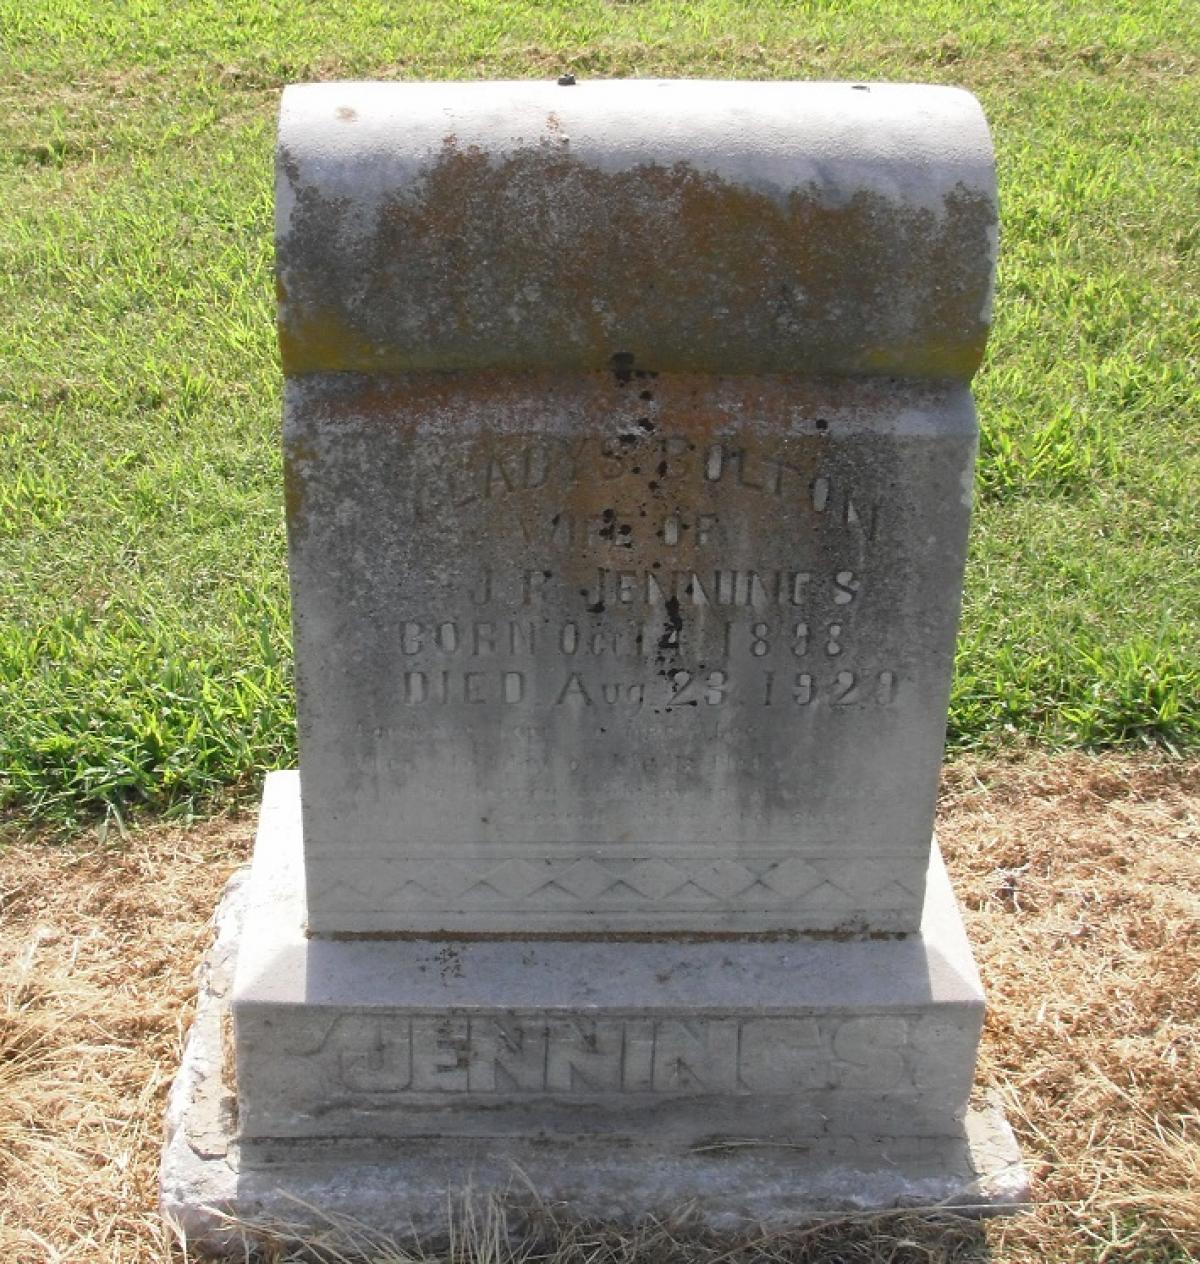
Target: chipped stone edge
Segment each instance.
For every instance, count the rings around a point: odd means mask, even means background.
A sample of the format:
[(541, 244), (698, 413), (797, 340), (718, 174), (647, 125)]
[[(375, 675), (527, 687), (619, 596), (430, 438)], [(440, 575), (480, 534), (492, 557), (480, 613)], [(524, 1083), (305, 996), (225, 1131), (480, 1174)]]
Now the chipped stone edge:
[(686, 1226), (730, 1233), (751, 1228), (782, 1230), (825, 1215), (906, 1207), (978, 1217), (1018, 1212), (1029, 1203), (1029, 1176), (997, 1098), (985, 1099), (968, 1113), (964, 1150), (967, 1162), (932, 1164), (894, 1153), (869, 1164), (803, 1147), (731, 1144), (705, 1152), (667, 1154), (617, 1141), (591, 1145), (504, 1141), (493, 1154), (486, 1139), (421, 1139), (374, 1154), (301, 1141), (294, 1146), (295, 1159), (242, 1169), (238, 1160), (235, 1092), (228, 1078), (226, 1043), (234, 968), (248, 897), (248, 867), (231, 878), (214, 918), (215, 940), (198, 973), (199, 995), (180, 1070), (169, 1095), (160, 1178), (160, 1210), (182, 1244), (206, 1256), (239, 1257), (263, 1241), (307, 1242), (348, 1249), (379, 1241), (380, 1234), (408, 1240), (441, 1238), (453, 1209), (478, 1198), (499, 1200), (517, 1225), (531, 1205), (565, 1216), (631, 1222), (647, 1215), (683, 1217)]

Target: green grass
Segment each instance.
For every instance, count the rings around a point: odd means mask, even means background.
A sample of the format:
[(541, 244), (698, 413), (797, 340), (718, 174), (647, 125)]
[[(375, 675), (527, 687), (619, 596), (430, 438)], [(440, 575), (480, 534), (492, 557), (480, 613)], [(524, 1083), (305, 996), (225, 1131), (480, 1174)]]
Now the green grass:
[(980, 95), (994, 128), (1001, 171), (1004, 233), (997, 327), (977, 388), (983, 426), (978, 509), (949, 735), (954, 748), (1008, 743), (1192, 746), (1200, 736), (1200, 508), (1197, 122), (1200, 115), (1200, 5), (1189, 3), (951, 3), (947, 0), (732, 4), (729, 0), (439, 3), (97, 3), (0, 0), (0, 805), (23, 816), (71, 822), (99, 809), (200, 810), (221, 790), (295, 759), (277, 428), (280, 384), (272, 331), (270, 153), (279, 87), (309, 77), (497, 77), (553, 74), (906, 79), (961, 83)]

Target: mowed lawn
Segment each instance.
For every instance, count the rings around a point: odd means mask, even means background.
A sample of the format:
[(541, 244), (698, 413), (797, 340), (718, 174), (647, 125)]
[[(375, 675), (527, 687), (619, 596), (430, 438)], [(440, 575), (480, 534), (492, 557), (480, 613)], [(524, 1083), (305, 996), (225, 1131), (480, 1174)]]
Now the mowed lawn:
[(189, 813), (295, 759), (278, 438), (280, 379), (272, 328), (271, 151), (279, 90), (287, 81), (342, 77), (422, 78), (655, 76), (896, 79), (962, 84), (978, 94), (993, 125), (1001, 177), (1003, 236), (996, 330), (977, 389), (983, 431), (975, 525), (949, 739), (954, 750), (1014, 744), (1189, 747), (1200, 737), (1200, 349), (1197, 146), (1200, 135), (1200, 6), (1192, 0), (1066, 4), (1026, 2), (749, 3), (618, 0), (565, 3), (304, 3), (258, 0), (97, 3), (0, 0), (0, 805), (19, 820), (72, 821), (144, 807)]

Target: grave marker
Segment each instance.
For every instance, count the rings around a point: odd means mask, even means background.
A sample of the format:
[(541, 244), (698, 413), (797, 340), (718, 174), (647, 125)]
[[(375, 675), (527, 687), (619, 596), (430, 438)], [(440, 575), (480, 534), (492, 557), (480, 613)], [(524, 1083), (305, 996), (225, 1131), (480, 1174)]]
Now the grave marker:
[[(966, 1110), (984, 1002), (931, 830), (964, 562), (976, 429), (969, 388), (987, 333), (996, 240), (995, 182), (987, 130), (975, 99), (955, 89), (886, 85), (648, 82), (579, 84), (321, 84), (287, 90), (280, 125), (277, 210), (286, 487), (296, 653), (301, 772), (269, 778), (232, 997), (237, 1163), (188, 1164), (182, 1122), (165, 1165), (165, 1205), (201, 1225), (196, 1199), (281, 1213), (265, 1190), (282, 1185), (382, 1228), (435, 1226), (448, 1190), (499, 1184), (512, 1163), (583, 1214), (663, 1212), (690, 1200), (713, 1226), (748, 1216), (780, 1224), (814, 1210), (950, 1198), (992, 1205), (1020, 1199), (1024, 1177), (1002, 1120)], [(295, 1163), (317, 1141), (327, 1156), (315, 1167)]]

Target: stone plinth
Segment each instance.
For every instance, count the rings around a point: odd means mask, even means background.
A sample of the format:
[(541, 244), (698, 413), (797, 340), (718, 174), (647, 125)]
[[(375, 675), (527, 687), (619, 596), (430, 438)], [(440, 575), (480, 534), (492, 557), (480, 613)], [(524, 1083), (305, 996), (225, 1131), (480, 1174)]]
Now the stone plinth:
[[(895, 1206), (938, 1205), (977, 1215), (1014, 1210), (1027, 1198), (1027, 1181), (1011, 1132), (996, 1107), (968, 1101), (983, 999), (952, 893), (935, 849), (921, 934), (900, 938), (687, 938), (671, 940), (337, 939), (306, 937), (296, 774), (269, 776), (253, 869), (226, 896), (183, 1068), (172, 1093), (163, 1181), (163, 1208), (195, 1247), (236, 1255), (258, 1229), (358, 1242), (365, 1226), (400, 1240), (446, 1232), (447, 1207), (466, 1197), (497, 1197), (520, 1217), (537, 1200), (618, 1225), (691, 1207), (692, 1223), (725, 1230), (786, 1227), (808, 1217)], [(236, 1061), (223, 1038), (231, 1020), (237, 1035)]]
[(768, 1139), (955, 1136), (965, 1114), (983, 1011), (982, 993), (941, 860), (935, 853), (921, 934), (903, 937), (751, 939), (715, 936), (625, 940), (588, 938), (340, 939), (306, 936), (298, 777), (280, 773), (268, 778), (233, 997), (242, 1147), (283, 1138), (470, 1136), (611, 1136), (628, 1140), (646, 1132), (676, 1148), (696, 1147), (721, 1136)]
[(269, 779), (253, 873), (229, 908), (229, 930), (173, 1105), (163, 1204), (200, 1234), (215, 1228), (211, 1206), (257, 1221), (352, 1216), (377, 1229), (443, 1229), (448, 1198), (505, 1190), (514, 1171), (575, 1213), (626, 1220), (692, 1203), (703, 1225), (782, 1224), (817, 1211), (946, 1200), (985, 1210), (1018, 1200), (1024, 1180), (1003, 1121), (968, 1108), (984, 1000), (931, 831), (965, 555), (976, 426), (969, 385), (986, 341), (996, 243), (995, 185), (988, 131), (973, 97), (953, 89), (886, 85), (614, 82), (590, 84), (325, 84), (287, 90), (279, 129), (277, 227), (287, 506), (301, 770)]

